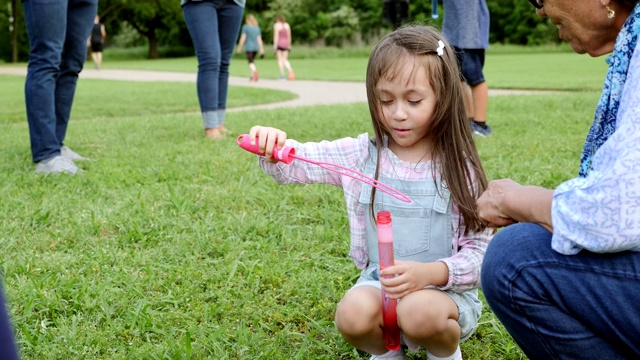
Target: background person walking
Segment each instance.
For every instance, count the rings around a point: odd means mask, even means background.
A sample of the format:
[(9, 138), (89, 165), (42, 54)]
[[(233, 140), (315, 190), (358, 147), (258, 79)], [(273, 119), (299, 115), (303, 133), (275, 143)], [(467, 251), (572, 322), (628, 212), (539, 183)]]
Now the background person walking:
[(288, 59), (288, 57), (291, 47), (292, 42), (291, 31), (291, 27), (286, 21), (284, 15), (278, 15), (276, 18), (276, 22), (273, 28), (274, 46), (280, 74), (280, 80), (285, 80), (285, 67), (288, 72), (288, 80), (294, 80), (295, 78), (294, 72)]
[(264, 48), (259, 25), (257, 20), (253, 14), (248, 14), (245, 20), (245, 24), (242, 28), (242, 32), (237, 49), (237, 53), (240, 53), (244, 47), (249, 65), (251, 75), (250, 81), (258, 81), (258, 73), (257, 68), (254, 62), (256, 55), (259, 54), (262, 58), (264, 55)]
[(106, 31), (104, 25), (100, 22), (100, 18), (97, 14), (95, 17), (91, 35), (88, 40), (89, 45), (91, 49), (91, 53), (95, 68), (100, 69), (102, 62), (102, 58), (103, 46), (106, 39)]

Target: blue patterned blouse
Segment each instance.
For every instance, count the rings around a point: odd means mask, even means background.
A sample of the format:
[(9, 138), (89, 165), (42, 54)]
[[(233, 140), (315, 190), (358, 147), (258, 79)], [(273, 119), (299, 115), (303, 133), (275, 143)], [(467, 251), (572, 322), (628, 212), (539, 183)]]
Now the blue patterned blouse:
[(563, 183), (555, 190), (552, 205), (552, 218), (554, 229), (552, 244), (553, 249), (567, 255), (576, 254), (583, 249), (600, 253), (617, 252), (627, 250), (640, 251), (640, 50), (635, 48), (640, 32), (640, 5), (637, 5), (618, 35), (613, 53), (607, 60), (609, 67), (601, 98), (596, 110), (595, 118), (584, 146), (579, 177)]

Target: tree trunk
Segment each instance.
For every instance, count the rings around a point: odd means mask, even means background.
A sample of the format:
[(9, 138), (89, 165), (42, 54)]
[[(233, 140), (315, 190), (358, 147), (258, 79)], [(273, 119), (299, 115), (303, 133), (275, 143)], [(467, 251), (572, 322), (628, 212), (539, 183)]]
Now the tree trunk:
[(150, 32), (149, 30), (148, 36), (149, 46), (148, 59), (157, 59), (159, 58), (158, 49), (158, 41), (156, 35), (155, 30), (151, 30)]
[(18, 60), (18, 56), (17, 35), (18, 30), (17, 21), (17, 0), (11, 0), (11, 27), (12, 25), (11, 32), (11, 36), (12, 58), (12, 62), (17, 64)]

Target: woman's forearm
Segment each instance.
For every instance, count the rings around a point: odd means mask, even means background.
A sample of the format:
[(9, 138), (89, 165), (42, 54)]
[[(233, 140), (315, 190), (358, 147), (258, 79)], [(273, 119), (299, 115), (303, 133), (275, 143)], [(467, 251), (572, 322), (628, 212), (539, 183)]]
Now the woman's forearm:
[(554, 191), (540, 187), (530, 186), (523, 186), (510, 179), (491, 180), (486, 189), (477, 200), (477, 206), (478, 216), (486, 226), (497, 228), (509, 225), (515, 222), (530, 222), (537, 223), (544, 227), (549, 231), (553, 231), (551, 212)]
[(505, 197), (503, 202), (504, 212), (509, 217), (518, 222), (531, 222), (539, 224), (552, 232), (553, 228), (551, 212), (553, 196), (554, 191), (549, 189), (533, 186), (520, 186), (519, 188), (513, 189), (505, 193)]

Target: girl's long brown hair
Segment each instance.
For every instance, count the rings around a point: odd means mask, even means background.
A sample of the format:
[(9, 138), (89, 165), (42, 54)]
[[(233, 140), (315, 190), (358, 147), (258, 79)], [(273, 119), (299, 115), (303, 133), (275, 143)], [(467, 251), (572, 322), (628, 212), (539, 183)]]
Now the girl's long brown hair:
[[(451, 192), (452, 199), (459, 209), (466, 233), (470, 230), (477, 232), (485, 228), (477, 215), (476, 200), (487, 187), (487, 179), (476, 149), (464, 103), (462, 79), (454, 50), (444, 39), (440, 32), (433, 27), (421, 25), (406, 25), (385, 36), (374, 48), (368, 63), (366, 85), (369, 105), (375, 136), (375, 141), (379, 160), (384, 138), (389, 135), (380, 116), (380, 102), (375, 90), (378, 81), (383, 78), (391, 81), (398, 77), (402, 66), (408, 62), (397, 60), (413, 56), (415, 67), (424, 67), (436, 97), (437, 104), (427, 136), (432, 147), (430, 157), (438, 166), (433, 166), (434, 180), (440, 176)], [(444, 44), (442, 57), (436, 53), (441, 40)], [(376, 165), (375, 179), (378, 178), (380, 160)], [(372, 215), (375, 188), (372, 194)]]

